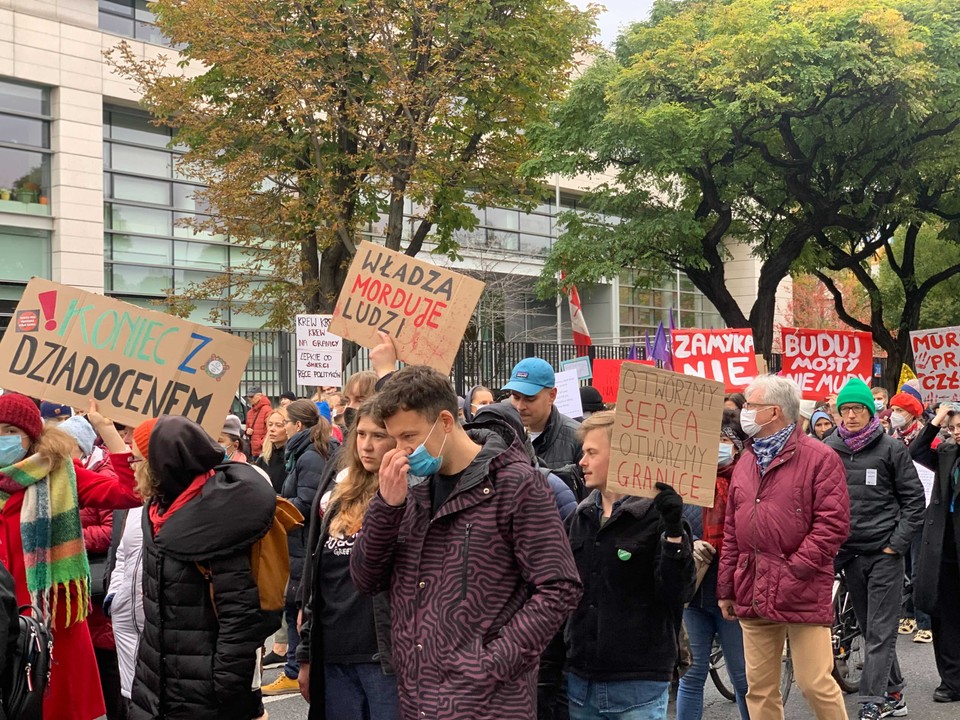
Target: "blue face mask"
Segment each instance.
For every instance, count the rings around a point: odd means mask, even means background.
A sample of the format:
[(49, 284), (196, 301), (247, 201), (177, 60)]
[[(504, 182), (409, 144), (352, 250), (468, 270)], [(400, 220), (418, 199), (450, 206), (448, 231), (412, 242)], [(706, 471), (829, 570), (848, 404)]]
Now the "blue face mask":
[(439, 416), (424, 441), (408, 456), (409, 467), (408, 478), (408, 486), (413, 487), (438, 472), (442, 463), (442, 452), (446, 439), (445, 435), (438, 456), (431, 455), (425, 446), (426, 439), (430, 438), (439, 421)]
[(730, 465), (734, 459), (734, 447), (732, 444), (724, 443), (720, 443), (719, 448), (718, 463), (720, 467), (725, 467)]
[(0, 437), (0, 467), (7, 467), (23, 459), (26, 455), (27, 451), (22, 445), (21, 435), (6, 435)]

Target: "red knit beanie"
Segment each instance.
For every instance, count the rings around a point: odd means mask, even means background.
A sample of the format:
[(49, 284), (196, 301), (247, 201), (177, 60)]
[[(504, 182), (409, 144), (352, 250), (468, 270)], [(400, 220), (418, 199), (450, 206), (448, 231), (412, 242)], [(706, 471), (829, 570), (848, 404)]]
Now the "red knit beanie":
[(923, 413), (923, 404), (911, 394), (905, 392), (901, 392), (893, 396), (890, 401), (890, 406), (900, 408), (904, 410), (914, 417), (920, 417)]
[(158, 420), (157, 417), (143, 422), (134, 429), (133, 434), (133, 440), (136, 447), (140, 452), (144, 458), (148, 460), (149, 440), (152, 432)]
[(13, 393), (4, 393), (0, 398), (0, 423), (9, 424), (21, 430), (30, 438), (31, 442), (36, 442), (42, 433), (43, 429), (43, 422), (37, 405), (27, 397), (21, 394)]

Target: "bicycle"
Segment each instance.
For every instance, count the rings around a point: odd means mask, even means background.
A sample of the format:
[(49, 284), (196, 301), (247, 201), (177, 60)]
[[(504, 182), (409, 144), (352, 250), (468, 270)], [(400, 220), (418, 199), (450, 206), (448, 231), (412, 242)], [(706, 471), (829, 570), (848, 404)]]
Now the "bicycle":
[(843, 692), (849, 694), (859, 691), (864, 658), (863, 636), (854, 612), (852, 601), (842, 572), (836, 575), (833, 586), (834, 622), (832, 630), (832, 640), (834, 660), (833, 676)]
[[(728, 686), (729, 676), (726, 670), (721, 646), (715, 637), (710, 655), (709, 674), (715, 686), (722, 696), (731, 702), (735, 702), (735, 693), (732, 687), (732, 683)], [(784, 650), (782, 654), (781, 681), (780, 685), (782, 702), (786, 703), (792, 687), (794, 674), (792, 657), (788, 639), (785, 643)]]

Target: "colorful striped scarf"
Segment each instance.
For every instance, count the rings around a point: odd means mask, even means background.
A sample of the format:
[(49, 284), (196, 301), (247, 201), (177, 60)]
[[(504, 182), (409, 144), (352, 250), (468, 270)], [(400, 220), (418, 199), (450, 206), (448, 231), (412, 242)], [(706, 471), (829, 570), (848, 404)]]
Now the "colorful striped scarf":
[[(51, 473), (49, 463), (36, 454), (11, 466), (0, 469), (0, 511), (11, 497), (20, 492), (24, 493), (20, 522), (27, 586), (33, 604), (37, 606), (47, 621), (56, 616), (56, 604), (62, 587), (66, 604), (66, 625), (82, 621), (88, 615), (90, 594), (90, 572), (84, 545), (79, 510), (75, 471), (71, 459), (66, 459)], [(76, 593), (76, 607), (71, 608), (72, 592)]]

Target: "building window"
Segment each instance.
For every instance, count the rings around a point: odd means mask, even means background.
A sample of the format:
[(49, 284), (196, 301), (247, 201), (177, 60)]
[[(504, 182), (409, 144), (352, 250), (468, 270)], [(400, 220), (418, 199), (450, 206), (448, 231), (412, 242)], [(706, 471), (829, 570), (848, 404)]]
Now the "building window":
[(50, 115), (49, 90), (42, 88), (0, 79), (0, 212), (42, 215), (50, 215)]
[(26, 283), (34, 276), (50, 278), (51, 270), (51, 233), (47, 231), (5, 226), (0, 226), (0, 256), (4, 260), (0, 265), (0, 285), (9, 281)]
[(648, 335), (652, 341), (659, 322), (668, 327), (671, 308), (673, 312), (674, 322), (677, 328), (722, 328), (726, 326), (721, 316), (705, 296), (697, 290), (686, 276), (678, 272), (659, 278), (649, 278), (633, 272), (624, 272), (620, 279), (620, 327), (621, 343), (642, 343)]
[(158, 45), (169, 45), (170, 43), (155, 25), (156, 15), (147, 8), (149, 0), (99, 0), (99, 28), (104, 31)]
[[(228, 272), (239, 273), (246, 261), (242, 248), (229, 246), (229, 238), (207, 231), (195, 231), (182, 225), (184, 219), (208, 217), (209, 207), (194, 195), (203, 185), (185, 179), (176, 164), (183, 150), (173, 147), (170, 129), (152, 125), (147, 114), (107, 107), (104, 113), (104, 220), (105, 292), (129, 302), (150, 307), (172, 290), (182, 290), (211, 276)], [(256, 329), (263, 325), (263, 319), (238, 314), (229, 307), (224, 297), (199, 300), (190, 319), (203, 323), (212, 309), (220, 308), (222, 324), (237, 328)]]

